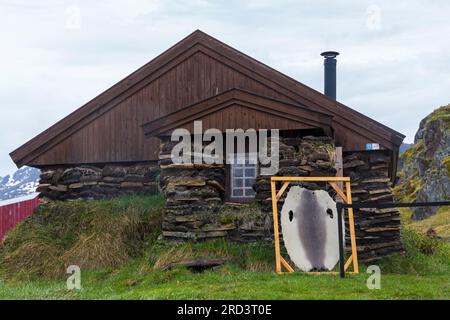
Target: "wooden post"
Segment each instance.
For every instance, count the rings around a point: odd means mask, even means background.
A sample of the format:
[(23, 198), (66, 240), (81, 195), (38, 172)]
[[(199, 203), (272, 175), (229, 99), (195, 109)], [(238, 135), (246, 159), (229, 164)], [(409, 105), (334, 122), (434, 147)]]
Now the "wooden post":
[[(336, 147), (335, 150), (335, 162), (336, 176), (339, 177), (343, 177), (343, 162), (342, 147)], [(337, 184), (342, 191), (343, 188), (343, 182), (337, 182)]]
[(281, 267), (280, 250), (279, 235), (278, 218), (277, 199), (276, 186), (276, 182), (271, 180), (272, 205), (273, 211), (274, 236), (275, 244), (276, 271), (277, 273), (281, 273)]
[(285, 182), (281, 188), (278, 192), (276, 196), (278, 202), (279, 199), (280, 200), (284, 192), (287, 188), (289, 186), (289, 182)]
[[(348, 208), (348, 212), (349, 224), (350, 234), (352, 253), (353, 268), (355, 273), (359, 273), (359, 269), (357, 255), (356, 238), (354, 225), (354, 221), (353, 208)], [(352, 204), (351, 184), (350, 181), (347, 181), (346, 184), (347, 204)]]
[(338, 229), (338, 235), (339, 255), (339, 273), (341, 278), (345, 278), (344, 251), (344, 240), (345, 242), (343, 231), (342, 218), (342, 214), (343, 210), (342, 206), (343, 205), (338, 203), (337, 208)]
[(342, 188), (341, 188), (334, 182), (329, 182), (329, 183), (334, 189), (344, 202), (347, 202), (347, 197), (342, 190)]

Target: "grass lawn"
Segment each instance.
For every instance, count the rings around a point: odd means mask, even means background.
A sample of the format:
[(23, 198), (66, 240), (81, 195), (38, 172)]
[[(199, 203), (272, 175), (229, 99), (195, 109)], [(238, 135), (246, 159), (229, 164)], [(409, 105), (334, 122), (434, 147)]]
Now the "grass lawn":
[(430, 228), (434, 230), (438, 236), (443, 237), (446, 241), (450, 240), (450, 206), (440, 207), (437, 213), (428, 218), (420, 221), (415, 221), (411, 219), (412, 211), (410, 208), (401, 208), (400, 211), (402, 215), (402, 223), (410, 229), (415, 231), (419, 233), (426, 233)]
[(9, 283), (0, 282), (0, 299), (7, 299), (450, 299), (450, 285), (448, 275), (442, 275), (382, 274), (381, 281), (381, 290), (369, 290), (365, 284), (370, 274), (364, 273), (349, 276), (344, 279), (331, 275), (308, 275), (299, 273), (279, 275), (272, 272), (255, 272), (239, 270), (230, 266), (226, 266), (213, 271), (208, 271), (201, 273), (193, 273), (184, 269), (176, 269), (168, 271), (148, 272), (139, 272), (137, 266), (128, 266), (118, 272), (104, 270), (95, 272), (88, 272), (82, 275), (82, 289), (70, 291), (66, 289), (65, 281), (36, 281)]
[[(232, 245), (220, 241), (207, 244), (178, 244), (170, 250), (163, 244), (148, 252), (146, 257), (131, 260), (120, 268), (103, 269), (95, 271), (82, 271), (81, 280), (82, 290), (67, 290), (65, 278), (53, 280), (0, 280), (0, 299), (450, 299), (450, 273), (449, 246), (445, 244), (436, 252), (427, 256), (418, 250), (411, 251), (405, 256), (396, 256), (382, 260), (378, 264), (381, 269), (381, 289), (368, 290), (367, 285), (368, 274), (363, 264), (360, 275), (348, 275), (344, 280), (334, 275), (311, 275), (300, 273), (278, 275), (273, 272), (273, 248), (262, 244), (240, 245)], [(242, 258), (242, 262), (232, 261), (224, 266), (197, 274), (182, 267), (164, 271), (154, 269), (156, 264), (166, 262), (182, 257), (204, 255), (206, 251), (213, 256), (225, 254)], [(413, 239), (406, 239), (417, 246), (416, 239), (414, 234)]]
[[(0, 250), (0, 299), (450, 299), (450, 243), (444, 239), (429, 238), (421, 233), (427, 228), (405, 221), (402, 233), (406, 254), (389, 257), (375, 263), (381, 268), (381, 289), (368, 290), (367, 280), (371, 274), (366, 273), (366, 266), (362, 265), (359, 275), (348, 275), (344, 280), (335, 275), (310, 275), (303, 273), (276, 275), (274, 271), (274, 250), (272, 244), (262, 243), (233, 244), (223, 240), (197, 243), (186, 242), (178, 244), (157, 240), (158, 229), (143, 239), (132, 236), (137, 232), (150, 228), (158, 220), (147, 207), (162, 207), (160, 199), (142, 200), (125, 198), (112, 202), (104, 202), (57, 204), (33, 216), (33, 222), (24, 223), (15, 229)], [(226, 257), (231, 260), (222, 267), (200, 273), (196, 273), (184, 268), (175, 268), (164, 271), (160, 270), (170, 263), (199, 258), (217, 258)], [(67, 290), (65, 269), (61, 267), (73, 263), (81, 265), (81, 290)], [(433, 227), (448, 226), (448, 213), (438, 215), (432, 222)], [(108, 242), (107, 239), (121, 239), (121, 242)], [(97, 217), (108, 217), (107, 223)], [(439, 231), (446, 235), (446, 227)], [(106, 238), (95, 238), (99, 234)], [(60, 216), (63, 209), (65, 216)]]

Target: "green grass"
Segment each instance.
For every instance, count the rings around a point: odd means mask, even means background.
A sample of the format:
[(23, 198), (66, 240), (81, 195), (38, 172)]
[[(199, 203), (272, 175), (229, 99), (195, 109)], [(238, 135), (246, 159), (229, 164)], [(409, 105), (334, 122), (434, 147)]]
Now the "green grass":
[(427, 230), (433, 229), (437, 235), (445, 240), (450, 240), (450, 206), (445, 206), (440, 208), (435, 214), (425, 219), (416, 221), (411, 219), (412, 212), (412, 208), (400, 208), (402, 224), (411, 230), (415, 231), (420, 234), (426, 234)]
[[(245, 244), (231, 244), (224, 241), (215, 241), (200, 243), (190, 243), (170, 244), (160, 241), (148, 246), (143, 257), (130, 260), (119, 268), (112, 268), (93, 271), (82, 271), (81, 280), (82, 289), (70, 291), (66, 289), (65, 277), (58, 280), (34, 280), (30, 281), (0, 280), (0, 299), (450, 299), (450, 260), (450, 248), (448, 243), (440, 242), (437, 249), (432, 253), (424, 253), (421, 246), (416, 246), (418, 241), (429, 241), (414, 233), (406, 232), (405, 237), (408, 253), (404, 256), (395, 256), (378, 262), (382, 273), (380, 290), (369, 290), (366, 285), (369, 276), (363, 264), (360, 275), (349, 275), (344, 280), (334, 275), (310, 275), (303, 273), (277, 275), (273, 271), (273, 246), (261, 243)], [(199, 256), (208, 257), (227, 256), (233, 259), (222, 267), (200, 273), (193, 272), (183, 268), (178, 268), (162, 271), (155, 267), (158, 261), (169, 262), (169, 257), (183, 259), (195, 258)], [(169, 249), (173, 250), (167, 255)]]
[(117, 272), (106, 270), (94, 272), (87, 272), (82, 274), (82, 289), (70, 291), (66, 289), (64, 281), (39, 281), (15, 283), (0, 283), (0, 299), (7, 299), (449, 299), (450, 288), (448, 275), (382, 274), (380, 290), (369, 290), (366, 285), (369, 274), (364, 273), (349, 276), (343, 279), (333, 275), (309, 275), (300, 273), (279, 275), (272, 272), (254, 272), (242, 270), (231, 265), (225, 266), (216, 270), (199, 273), (193, 273), (185, 269), (175, 269), (168, 271), (145, 271), (140, 269), (139, 261), (135, 261)]
[(160, 233), (163, 199), (159, 196), (126, 196), (110, 200), (53, 202), (39, 207), (38, 211), (16, 227), (8, 234), (0, 248), (0, 273), (9, 278), (13, 277), (29, 279), (38, 278), (57, 278), (65, 275), (65, 267), (73, 264), (85, 269), (93, 269), (113, 267), (117, 267), (132, 258), (141, 256), (144, 243), (156, 238)]
[[(43, 272), (42, 268), (55, 269), (55, 264), (71, 262), (64, 259), (81, 237), (100, 232), (117, 236), (136, 230), (129, 217), (138, 215), (140, 222), (154, 222), (156, 216), (160, 215), (163, 202), (162, 197), (125, 197), (110, 201), (78, 201), (55, 204), (42, 210), (42, 212), (15, 229), (0, 251), (0, 299), (450, 299), (450, 243), (440, 239), (430, 238), (411, 228), (406, 214), (402, 215), (404, 226), (402, 235), (407, 254), (388, 257), (376, 263), (381, 269), (381, 290), (368, 290), (366, 283), (369, 276), (366, 272), (366, 266), (362, 265), (360, 273), (342, 279), (335, 275), (314, 275), (301, 273), (277, 275), (274, 271), (274, 251), (272, 243), (230, 243), (224, 240), (174, 243), (156, 239), (160, 229), (148, 230), (145, 236), (140, 236), (140, 245), (134, 248), (133, 253), (123, 257), (121, 252), (128, 251), (129, 245), (124, 249), (121, 245), (104, 247), (103, 238), (88, 245), (78, 255), (89, 258), (81, 268), (81, 290), (66, 290), (67, 275), (62, 272)], [(197, 258), (213, 258), (225, 257), (230, 259), (224, 266), (200, 273), (179, 267), (163, 271), (164, 267), (172, 263)], [(102, 250), (116, 250), (112, 256), (122, 257), (119, 262), (105, 266), (97, 261), (103, 259)], [(24, 243), (35, 243), (38, 253), (25, 251), (26, 255), (14, 255), (17, 250), (23, 250)], [(107, 219), (108, 223), (99, 223), (98, 218)], [(128, 236), (122, 238), (126, 244), (130, 240)], [(441, 219), (434, 224), (443, 224)], [(48, 224), (48, 219), (52, 220), (53, 224)]]
[(402, 255), (394, 255), (376, 262), (384, 272), (391, 274), (405, 275), (412, 274), (421, 276), (446, 275), (450, 278), (450, 243), (423, 235), (409, 229), (405, 228), (402, 232), (402, 241), (405, 247), (406, 254)]

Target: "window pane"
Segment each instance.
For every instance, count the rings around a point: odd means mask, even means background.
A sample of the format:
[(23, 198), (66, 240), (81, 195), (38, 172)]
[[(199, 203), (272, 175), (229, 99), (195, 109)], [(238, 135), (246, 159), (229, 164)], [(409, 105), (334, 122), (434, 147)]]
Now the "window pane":
[(242, 198), (255, 198), (255, 192), (253, 188), (257, 174), (257, 163), (256, 158), (249, 155), (243, 155), (235, 155), (235, 162), (231, 166), (232, 177), (231, 181), (231, 197)]
[(235, 178), (233, 182), (233, 187), (243, 187), (243, 182), (244, 180), (240, 178)]
[(248, 177), (254, 177), (256, 176), (256, 172), (255, 168), (245, 168), (245, 176)]
[(234, 177), (243, 177), (243, 169), (237, 168), (232, 169), (235, 171), (233, 173)]
[(254, 183), (255, 183), (255, 179), (251, 178), (249, 179), (245, 179), (245, 187), (253, 187)]
[(250, 197), (250, 196), (254, 196), (255, 194), (255, 193), (253, 189), (245, 189), (245, 196)]

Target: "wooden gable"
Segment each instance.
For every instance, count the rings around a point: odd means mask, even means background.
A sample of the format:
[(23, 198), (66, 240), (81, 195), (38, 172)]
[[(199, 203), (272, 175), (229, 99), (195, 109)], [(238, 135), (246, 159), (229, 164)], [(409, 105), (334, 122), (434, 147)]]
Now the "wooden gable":
[(242, 89), (255, 94), (274, 99), (333, 116), (333, 127), (337, 143), (343, 145), (346, 150), (363, 149), (366, 142), (378, 142), (385, 148), (396, 151), (403, 138), (401, 134), (347, 107), (255, 60), (209, 36), (200, 31), (196, 31), (142, 67), (71, 114), (11, 153), (11, 157), (19, 167), (23, 165), (39, 166), (55, 164), (114, 162), (156, 160), (159, 149), (159, 141), (154, 137), (146, 138), (142, 128), (144, 124), (176, 112), (182, 109), (235, 88)]
[(262, 96), (249, 92), (238, 89), (232, 89), (221, 94), (189, 106), (167, 115), (149, 122), (144, 125), (144, 133), (148, 136), (156, 136), (170, 134), (173, 129), (180, 128), (185, 128), (192, 131), (194, 121), (201, 120), (203, 124), (203, 129), (214, 128), (224, 131), (228, 129), (240, 128), (245, 130), (251, 128), (258, 130), (276, 128), (281, 130), (286, 129), (307, 129), (320, 128), (329, 135), (331, 135), (332, 116), (331, 115), (307, 109), (301, 106)]

